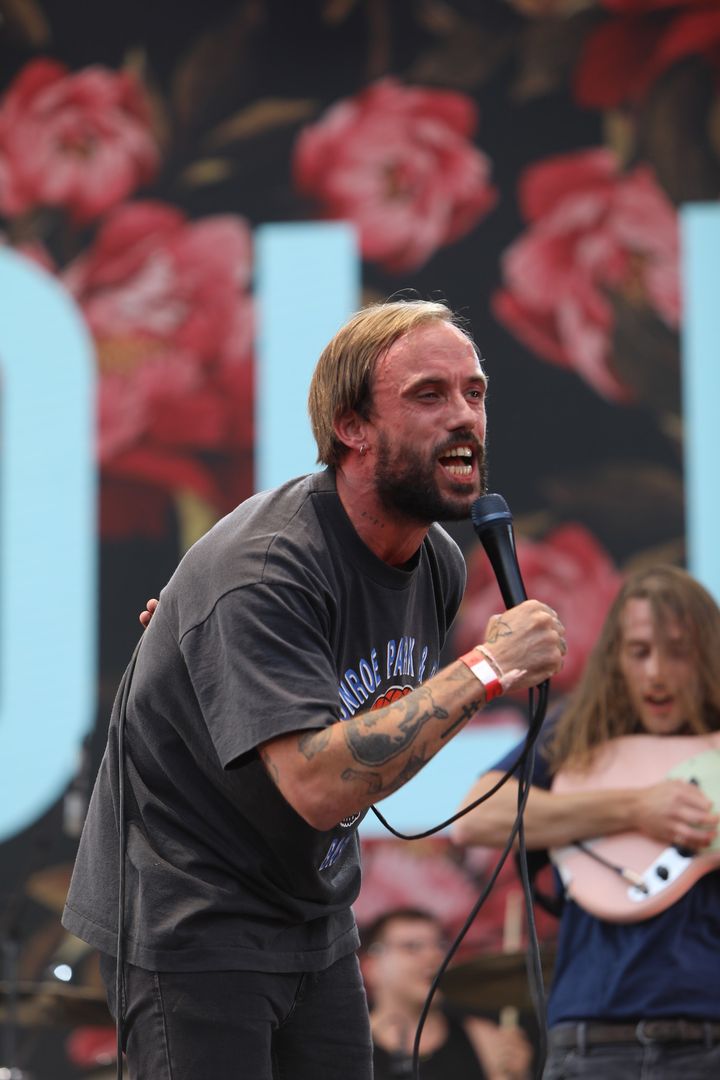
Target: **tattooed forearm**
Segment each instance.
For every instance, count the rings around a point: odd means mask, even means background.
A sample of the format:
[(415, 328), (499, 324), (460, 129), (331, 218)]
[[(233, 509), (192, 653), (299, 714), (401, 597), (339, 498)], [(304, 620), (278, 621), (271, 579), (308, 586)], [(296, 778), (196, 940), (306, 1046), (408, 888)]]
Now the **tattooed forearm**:
[(496, 642), (498, 638), (511, 635), (513, 631), (508, 623), (499, 616), (491, 621), (491, 625), (487, 642), (490, 643)]
[(329, 727), (323, 729), (304, 732), (300, 735), (298, 741), (298, 747), (307, 760), (310, 760), (327, 747), (331, 739), (331, 731)]
[(481, 707), (483, 702), (479, 700), (475, 700), (465, 705), (456, 719), (445, 729), (441, 733), (441, 738), (444, 739), (453, 734), (456, 730), (467, 722)]
[(420, 751), (411, 755), (408, 759), (398, 775), (394, 783), (389, 786), (389, 790), (394, 790), (398, 788), (414, 777), (426, 763), (428, 758), (424, 752)]
[(367, 794), (376, 797), (380, 796), (384, 797), (392, 793), (404, 785), (421, 769), (428, 759), (423, 752), (415, 753), (408, 759), (399, 773), (384, 784), (380, 772), (362, 770), (349, 767), (342, 771), (341, 779), (347, 782), (356, 781), (362, 783), (366, 786)]
[(374, 772), (362, 771), (348, 766), (341, 774), (341, 779), (347, 782), (354, 781), (358, 781), (366, 785), (368, 795), (376, 795), (382, 791), (382, 778), (380, 773)]
[(344, 722), (343, 729), (347, 744), (355, 760), (361, 764), (378, 767), (385, 764), (409, 748), (425, 725), (432, 719), (447, 719), (448, 714), (446, 710), (435, 705), (430, 692), (426, 690), (407, 696), (389, 707), (399, 718), (394, 732), (386, 733), (375, 731), (377, 720), (370, 712)]

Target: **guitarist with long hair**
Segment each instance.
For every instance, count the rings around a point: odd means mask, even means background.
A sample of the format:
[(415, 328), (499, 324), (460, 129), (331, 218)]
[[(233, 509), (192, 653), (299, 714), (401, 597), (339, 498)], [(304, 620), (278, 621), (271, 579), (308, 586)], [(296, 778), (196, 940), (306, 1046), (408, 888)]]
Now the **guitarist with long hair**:
[[(565, 896), (561, 911), (556, 966), (548, 1004), (549, 1050), (544, 1080), (676, 1080), (720, 1077), (720, 870), (719, 810), (720, 806), (720, 609), (707, 591), (686, 572), (673, 566), (659, 566), (630, 575), (616, 598), (581, 681), (559, 715), (542, 734), (525, 815), (526, 845), (550, 852)], [(517, 784), (511, 780), (488, 802), (456, 823), (454, 838), (461, 845), (501, 846), (516, 814)], [(518, 758), (518, 747), (479, 779), (464, 801), (465, 805), (490, 788)]]

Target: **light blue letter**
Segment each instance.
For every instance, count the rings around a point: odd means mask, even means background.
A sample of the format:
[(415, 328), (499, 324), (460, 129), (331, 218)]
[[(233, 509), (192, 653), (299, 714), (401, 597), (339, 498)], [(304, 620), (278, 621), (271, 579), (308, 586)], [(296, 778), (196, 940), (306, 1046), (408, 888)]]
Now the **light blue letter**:
[(0, 362), (2, 366), (2, 399), (0, 497), (0, 755), (2, 783), (0, 802), (0, 841), (22, 830), (51, 806), (72, 779), (82, 738), (92, 725), (96, 700), (96, 491), (94, 461), (94, 368), (92, 348), (81, 314), (56, 279), (12, 251), (0, 250)]

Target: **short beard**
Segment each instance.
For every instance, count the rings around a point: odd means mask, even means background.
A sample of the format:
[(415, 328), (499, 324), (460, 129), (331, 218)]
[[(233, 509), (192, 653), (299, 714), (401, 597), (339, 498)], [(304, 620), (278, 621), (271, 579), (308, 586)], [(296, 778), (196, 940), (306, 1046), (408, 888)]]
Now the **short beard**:
[[(379, 500), (385, 509), (392, 513), (401, 515), (410, 521), (427, 524), (437, 521), (455, 521), (467, 519), (470, 515), (471, 504), (468, 500), (467, 486), (458, 484), (457, 500), (439, 491), (435, 477), (435, 466), (443, 448), (436, 449), (432, 457), (426, 459), (414, 448), (404, 449), (401, 464), (392, 461), (387, 438), (381, 434), (378, 439), (376, 453), (375, 488)], [(457, 445), (459, 441), (471, 444), (473, 448), (480, 481), (480, 489), (476, 497), (486, 492), (487, 484), (485, 450), (476, 437), (468, 433), (458, 433), (452, 440), (452, 446)]]

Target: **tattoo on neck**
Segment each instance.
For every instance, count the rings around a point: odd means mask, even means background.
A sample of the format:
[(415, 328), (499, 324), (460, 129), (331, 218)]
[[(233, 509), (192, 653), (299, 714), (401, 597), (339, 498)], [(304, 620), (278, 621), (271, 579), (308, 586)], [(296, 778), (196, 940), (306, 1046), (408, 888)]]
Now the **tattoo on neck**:
[(360, 515), (362, 518), (366, 518), (371, 524), (380, 528), (384, 528), (385, 526), (384, 522), (380, 519), (366, 511), (362, 511)]

